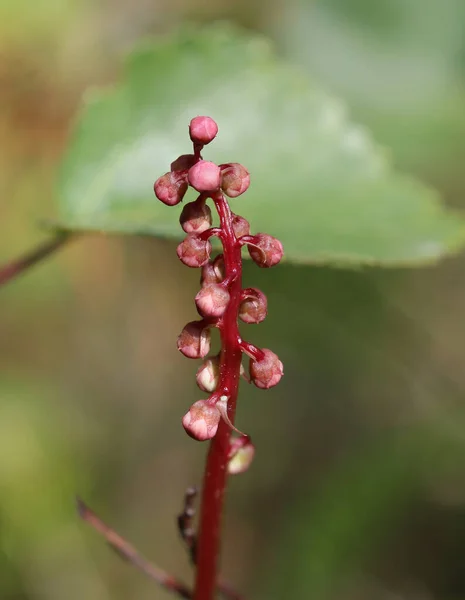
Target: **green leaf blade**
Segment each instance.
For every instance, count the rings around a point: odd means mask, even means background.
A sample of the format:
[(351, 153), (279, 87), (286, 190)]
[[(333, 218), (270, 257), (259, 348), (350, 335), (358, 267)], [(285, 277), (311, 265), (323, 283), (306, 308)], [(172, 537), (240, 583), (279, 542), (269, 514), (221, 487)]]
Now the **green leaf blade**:
[(245, 195), (231, 201), (232, 209), (250, 220), (253, 231), (264, 231), (282, 239), (288, 261), (347, 265), (368, 264), (415, 264), (429, 262), (458, 249), (465, 239), (465, 222), (442, 208), (434, 190), (393, 172), (384, 153), (376, 147), (365, 129), (349, 123), (343, 104), (329, 96), (301, 72), (276, 60), (264, 39), (246, 35), (224, 25), (183, 34), (138, 51), (128, 61), (125, 80), (116, 89), (91, 99), (83, 111), (61, 171), (61, 222), (67, 228), (182, 238), (177, 210), (158, 203), (152, 192), (154, 180), (169, 169), (169, 164), (179, 155), (191, 151), (186, 127), (193, 116), (207, 113), (219, 123), (219, 136), (204, 151), (204, 158), (218, 162), (242, 162), (251, 172), (251, 187)]

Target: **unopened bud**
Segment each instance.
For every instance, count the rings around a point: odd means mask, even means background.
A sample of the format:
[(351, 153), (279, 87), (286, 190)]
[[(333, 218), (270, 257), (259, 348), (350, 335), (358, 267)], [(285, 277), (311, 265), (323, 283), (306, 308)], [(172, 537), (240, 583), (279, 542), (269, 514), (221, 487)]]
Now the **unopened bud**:
[(188, 186), (187, 181), (176, 173), (169, 172), (157, 179), (154, 184), (154, 191), (156, 196), (160, 201), (169, 206), (173, 206), (181, 202), (187, 190)]
[(248, 244), (248, 251), (253, 261), (260, 267), (265, 268), (274, 266), (280, 262), (283, 256), (283, 247), (281, 242), (276, 238), (270, 235), (262, 233), (258, 233), (255, 237), (254, 243)]
[(205, 400), (199, 400), (192, 405), (189, 410), (184, 416), (182, 420), (182, 424), (189, 436), (199, 441), (204, 441), (213, 438), (217, 431), (220, 419), (220, 413), (215, 405), (211, 405)]
[(179, 156), (176, 160), (171, 163), (170, 168), (171, 172), (180, 171), (184, 171), (189, 169), (195, 164), (196, 160), (195, 155), (191, 154), (186, 154)]
[(248, 221), (244, 218), (238, 215), (233, 215), (232, 221), (232, 225), (234, 233), (237, 238), (250, 234), (250, 225)]
[(205, 116), (199, 116), (192, 119), (189, 126), (189, 134), (192, 142), (199, 144), (205, 145), (211, 142), (216, 136), (218, 132), (218, 127), (216, 122), (211, 117)]
[(218, 387), (220, 376), (220, 371), (219, 367), (220, 361), (219, 356), (205, 358), (206, 359), (198, 370), (196, 376), (197, 386), (203, 391), (210, 393), (214, 392)]
[(242, 437), (233, 439), (232, 438), (230, 447), (228, 467), (228, 473), (232, 475), (235, 474), (239, 474), (245, 472), (250, 466), (253, 460), (255, 453), (255, 446), (247, 435)]
[(250, 360), (250, 374), (252, 382), (259, 388), (266, 389), (273, 387), (279, 382), (283, 374), (283, 364), (275, 353), (268, 349), (263, 349), (264, 357), (260, 360)]
[(211, 247), (211, 243), (207, 240), (203, 240), (195, 234), (188, 234), (186, 238), (177, 246), (177, 254), (180, 260), (186, 265), (193, 268), (200, 267), (204, 265), (208, 262), (212, 248)]
[(250, 177), (249, 173), (245, 167), (238, 163), (229, 163), (221, 165), (220, 166), (222, 174), (221, 187), (225, 194), (229, 197), (234, 198), (240, 195), (246, 191), (250, 184)]
[(267, 312), (267, 298), (260, 290), (253, 288), (248, 288), (242, 291), (244, 298), (240, 305), (239, 312), (240, 319), (246, 323), (251, 324), (256, 324), (261, 322), (266, 318)]
[(211, 283), (203, 286), (195, 297), (195, 302), (198, 310), (201, 315), (207, 317), (221, 317), (223, 314), (230, 300), (230, 293), (221, 284)]
[(210, 342), (211, 340), (210, 331), (203, 321), (192, 321), (186, 325), (178, 337), (177, 344), (178, 349), (185, 357), (196, 359), (205, 357), (210, 352)]
[(199, 192), (212, 192), (219, 189), (221, 181), (221, 175), (220, 168), (215, 163), (207, 161), (201, 160), (188, 170), (188, 179), (191, 186)]
[(211, 283), (221, 283), (225, 276), (224, 256), (220, 254), (206, 264), (202, 267), (201, 280), (201, 285), (205, 285)]
[(212, 223), (212, 216), (210, 207), (204, 202), (195, 201), (185, 204), (180, 216), (180, 223), (183, 230), (187, 233), (201, 233), (211, 227)]

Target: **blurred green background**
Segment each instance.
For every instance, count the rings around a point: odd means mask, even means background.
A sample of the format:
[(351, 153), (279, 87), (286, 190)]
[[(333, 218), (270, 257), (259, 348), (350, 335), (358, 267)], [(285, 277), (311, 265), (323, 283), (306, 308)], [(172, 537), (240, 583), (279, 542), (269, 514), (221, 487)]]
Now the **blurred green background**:
[[(465, 391), (464, 258), (457, 256), (433, 268), (353, 271), (285, 266), (269, 272), (246, 265), (245, 282), (267, 292), (271, 314), (261, 328), (250, 328), (249, 338), (276, 351), (285, 364), (285, 377), (278, 387), (266, 393), (244, 386), (237, 424), (252, 435), (258, 450), (252, 470), (231, 480), (225, 524), (223, 573), (252, 599), (456, 600), (465, 598)], [(88, 600), (171, 597), (118, 560), (74, 514), (74, 493), (79, 492), (96, 510), (159, 565), (188, 579), (191, 573), (174, 525), (186, 486), (200, 481), (206, 447), (186, 438), (179, 419), (198, 394), (194, 381), (195, 365), (177, 353), (175, 338), (186, 321), (196, 317), (193, 302), (198, 276), (177, 262), (174, 243), (146, 239), (94, 236), (79, 241), (0, 292), (0, 599)], [(142, 38), (168, 32), (183, 22), (227, 19), (271, 37), (282, 56), (302, 66), (348, 104), (354, 118), (370, 127), (378, 141), (390, 148), (395, 165), (440, 188), (448, 205), (463, 209), (465, 185), (465, 3), (461, 0), (318, 0), (311, 1), (143, 0), (0, 0), (0, 257), (4, 262), (44, 238), (36, 221), (56, 215), (55, 174), (84, 92), (90, 87), (118, 80), (124, 55)]]

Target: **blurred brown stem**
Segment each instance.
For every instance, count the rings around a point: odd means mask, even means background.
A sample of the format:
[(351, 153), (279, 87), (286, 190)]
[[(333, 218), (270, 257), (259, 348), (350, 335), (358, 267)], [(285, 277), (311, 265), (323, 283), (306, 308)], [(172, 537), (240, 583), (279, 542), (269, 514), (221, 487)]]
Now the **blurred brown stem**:
[(0, 286), (4, 285), (23, 273), (33, 266), (59, 249), (72, 237), (72, 234), (65, 232), (58, 232), (54, 238), (45, 242), (27, 254), (1, 267), (0, 268)]
[[(137, 568), (166, 589), (177, 594), (182, 598), (193, 599), (192, 591), (183, 583), (142, 557), (134, 547), (104, 522), (79, 498), (76, 499), (79, 516), (104, 537), (112, 549), (116, 551), (119, 556)], [(235, 591), (228, 583), (221, 581), (218, 584), (218, 591), (228, 600), (244, 600), (242, 596)]]
[(77, 498), (77, 506), (79, 515), (105, 538), (111, 547), (123, 558), (146, 574), (149, 577), (168, 590), (179, 595), (182, 598), (190, 599), (192, 596), (191, 590), (183, 583), (179, 581), (161, 569), (152, 564), (142, 557), (133, 546), (102, 521), (82, 500)]

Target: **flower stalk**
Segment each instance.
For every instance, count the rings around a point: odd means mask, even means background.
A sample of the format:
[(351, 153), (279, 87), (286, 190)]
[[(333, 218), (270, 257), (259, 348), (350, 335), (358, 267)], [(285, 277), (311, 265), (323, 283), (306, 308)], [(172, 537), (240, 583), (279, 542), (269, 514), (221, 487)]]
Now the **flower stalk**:
[[(227, 198), (236, 198), (246, 192), (250, 184), (250, 177), (246, 168), (238, 163), (217, 164), (202, 159), (203, 147), (217, 137), (218, 125), (209, 117), (196, 117), (190, 122), (189, 133), (193, 146), (193, 154), (180, 156), (171, 165), (171, 171), (160, 177), (154, 184), (155, 196), (168, 206), (180, 204), (189, 186), (200, 194), (195, 201), (184, 205), (179, 221), (187, 236), (178, 246), (177, 253), (180, 260), (190, 268), (202, 268), (201, 289), (195, 299), (197, 310), (203, 319), (187, 324), (178, 338), (178, 349), (188, 358), (205, 358), (204, 365), (197, 371), (197, 382), (201, 390), (211, 393), (209, 398), (196, 401), (182, 419), (183, 426), (190, 436), (200, 441), (211, 440), (205, 470), (200, 511), (199, 533), (196, 540), (196, 577), (193, 595), (193, 600), (213, 600), (218, 586), (218, 564), (220, 551), (221, 521), (227, 478), (228, 474), (242, 473), (251, 463), (255, 450), (250, 438), (237, 430), (234, 424), (240, 377), (245, 373), (242, 364), (243, 353), (249, 357), (249, 377), (245, 378), (264, 390), (277, 384), (283, 373), (283, 366), (279, 359), (271, 350), (258, 348), (241, 338), (238, 326), (238, 318), (247, 323), (259, 323), (265, 319), (267, 312), (267, 299), (261, 291), (253, 288), (242, 289), (242, 248), (246, 246), (253, 261), (261, 268), (271, 267), (279, 263), (283, 255), (282, 242), (264, 232), (252, 236), (246, 219), (232, 212)], [(221, 348), (219, 355), (209, 357), (211, 327), (219, 328)], [(212, 259), (211, 237), (218, 237), (223, 248), (221, 254)], [(211, 200), (219, 216), (219, 227), (212, 227), (211, 209), (205, 204)], [(233, 430), (239, 433), (240, 437), (232, 437)]]

